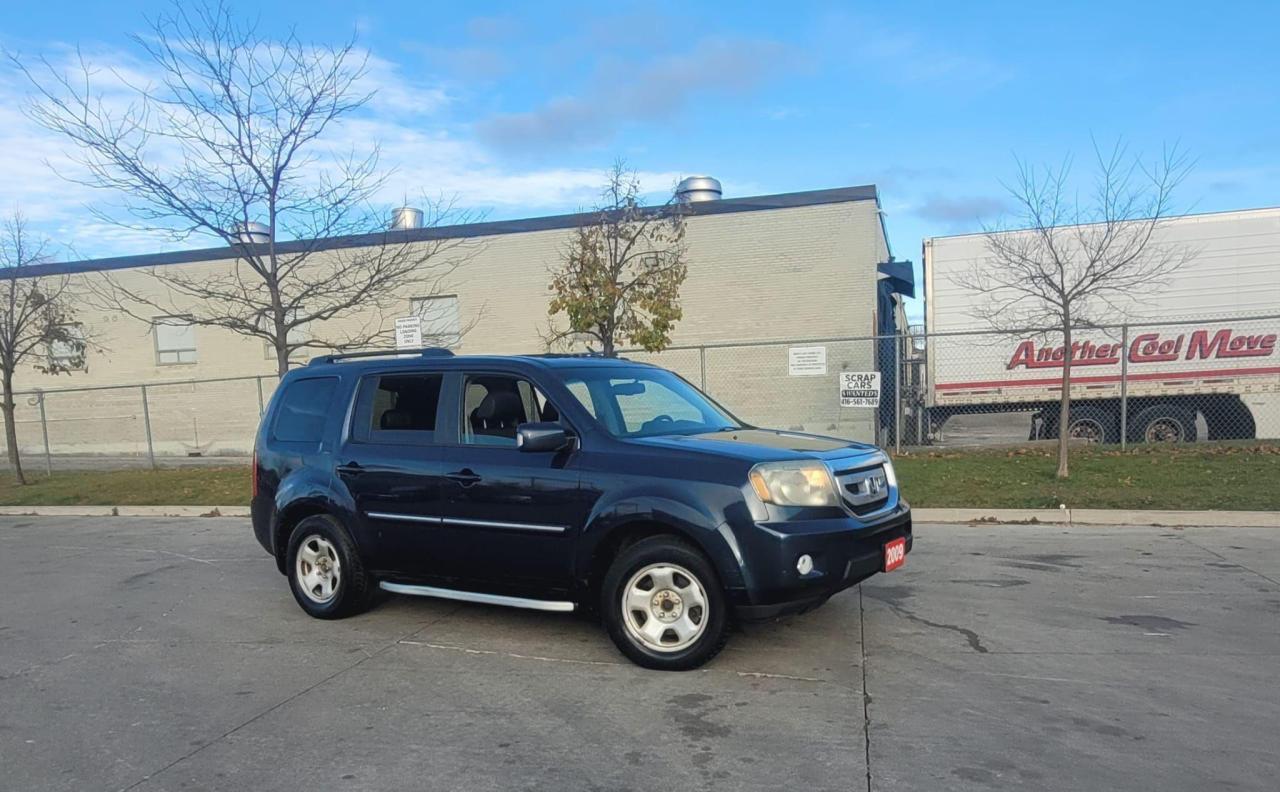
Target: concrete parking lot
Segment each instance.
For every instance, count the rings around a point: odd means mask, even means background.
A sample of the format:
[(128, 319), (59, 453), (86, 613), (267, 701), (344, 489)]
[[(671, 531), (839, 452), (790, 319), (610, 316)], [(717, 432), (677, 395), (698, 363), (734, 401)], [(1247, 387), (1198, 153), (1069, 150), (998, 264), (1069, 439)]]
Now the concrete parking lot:
[(0, 518), (0, 788), (17, 790), (338, 789), (527, 790), (1186, 789), (1275, 789), (1280, 768), (1280, 534), (1268, 529), (1069, 528), (1049, 526), (918, 526), (917, 548), (903, 570), (848, 591), (813, 613), (747, 629), (706, 669), (681, 675), (645, 671), (622, 661), (600, 629), (580, 618), (395, 597), (365, 616), (329, 624), (305, 618), (243, 519)]

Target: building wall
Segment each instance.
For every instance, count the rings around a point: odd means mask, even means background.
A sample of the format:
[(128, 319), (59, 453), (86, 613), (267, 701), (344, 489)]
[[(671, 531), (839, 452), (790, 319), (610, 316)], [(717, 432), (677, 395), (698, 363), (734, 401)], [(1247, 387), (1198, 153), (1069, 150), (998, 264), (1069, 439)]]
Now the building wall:
[[(680, 294), (685, 316), (675, 329), (675, 346), (872, 335), (877, 264), (888, 255), (874, 200), (692, 216), (687, 227), (689, 274)], [(269, 397), (277, 364), (265, 354), (263, 341), (211, 327), (195, 327), (198, 361), (184, 364), (158, 365), (152, 327), (118, 312), (87, 309), (80, 316), (102, 351), (90, 353), (86, 371), (56, 378), (31, 371), (18, 373), (18, 390), (51, 389), (147, 383), (157, 450), (163, 453), (243, 449), (258, 415), (255, 382), (196, 385), (163, 384), (182, 380), (264, 375), (264, 397)], [(479, 237), (471, 246), (472, 257), (437, 289), (458, 296), (462, 324), (469, 327), (458, 352), (508, 354), (543, 351), (540, 333), (547, 328), (548, 272), (558, 261), (571, 232), (561, 229)], [(709, 356), (681, 350), (643, 358), (671, 367), (697, 383), (706, 367), (707, 389), (749, 421), (815, 430), (843, 429), (845, 434), (868, 437), (869, 415), (833, 411), (836, 371), (873, 369), (871, 344), (831, 354), (829, 378), (788, 378), (786, 344), (761, 348), (717, 351)], [(52, 418), (51, 445), (60, 450), (108, 451), (126, 434), (135, 450), (145, 450), (136, 391), (76, 395), (49, 394), (45, 405)], [(197, 277), (224, 277), (234, 265), (230, 260), (169, 265)], [(143, 268), (114, 271), (120, 284), (154, 294), (159, 285)], [(404, 293), (402, 309), (388, 317), (409, 315), (409, 301), (424, 294)], [(26, 447), (43, 442), (27, 425), (21, 443)], [(94, 403), (111, 406), (100, 416), (93, 416)]]

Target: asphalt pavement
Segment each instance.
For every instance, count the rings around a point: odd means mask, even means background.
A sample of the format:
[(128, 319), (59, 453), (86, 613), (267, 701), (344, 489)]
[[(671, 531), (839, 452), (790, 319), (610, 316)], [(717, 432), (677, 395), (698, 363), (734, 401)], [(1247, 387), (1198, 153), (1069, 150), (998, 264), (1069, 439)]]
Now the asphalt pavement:
[(844, 593), (813, 613), (747, 628), (704, 670), (680, 674), (645, 671), (624, 661), (598, 627), (582, 618), (395, 596), (364, 616), (337, 622), (312, 621), (300, 611), (243, 519), (0, 517), (0, 790), (264, 790), (287, 789), (570, 790), (1275, 789), (1280, 769), (1280, 536), (1274, 529), (922, 525), (905, 568)]

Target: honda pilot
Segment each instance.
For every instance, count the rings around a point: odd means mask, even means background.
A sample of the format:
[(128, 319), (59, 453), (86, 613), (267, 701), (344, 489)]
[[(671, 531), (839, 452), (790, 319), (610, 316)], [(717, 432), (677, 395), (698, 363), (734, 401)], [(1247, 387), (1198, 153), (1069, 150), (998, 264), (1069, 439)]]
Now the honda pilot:
[(734, 619), (755, 620), (806, 610), (876, 573), (900, 567), (912, 546), (912, 523), (888, 456), (874, 446), (838, 439), (748, 426), (678, 375), (650, 364), (590, 356), (457, 356), (432, 348), (407, 354), (367, 353), (321, 356), (285, 375), (264, 414), (256, 440), (253, 468), (252, 521), (257, 540), (275, 559), (304, 612), (326, 620), (360, 613), (380, 591), (541, 610), (597, 613), (620, 652), (644, 667), (679, 670), (701, 666), (723, 647)]

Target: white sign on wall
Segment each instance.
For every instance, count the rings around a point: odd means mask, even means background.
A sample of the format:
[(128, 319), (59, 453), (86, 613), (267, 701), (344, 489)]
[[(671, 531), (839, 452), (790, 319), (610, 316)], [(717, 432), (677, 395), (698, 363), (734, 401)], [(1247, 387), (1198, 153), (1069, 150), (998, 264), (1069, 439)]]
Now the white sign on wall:
[(840, 372), (839, 395), (841, 407), (878, 407), (880, 398), (880, 372)]
[(396, 318), (395, 323), (395, 337), (397, 349), (410, 349), (422, 347), (422, 319), (418, 316)]
[(827, 359), (825, 346), (810, 346), (808, 347), (790, 347), (788, 351), (789, 376), (821, 376), (827, 374)]

